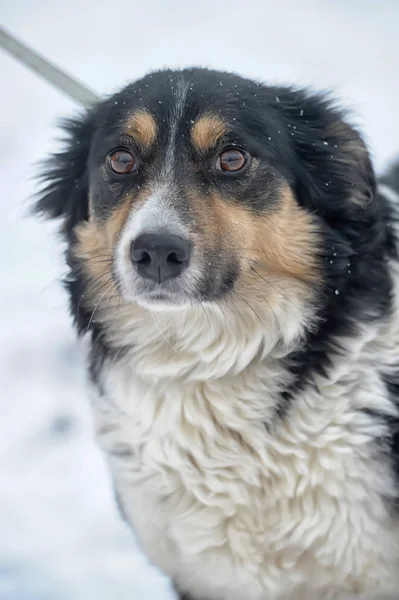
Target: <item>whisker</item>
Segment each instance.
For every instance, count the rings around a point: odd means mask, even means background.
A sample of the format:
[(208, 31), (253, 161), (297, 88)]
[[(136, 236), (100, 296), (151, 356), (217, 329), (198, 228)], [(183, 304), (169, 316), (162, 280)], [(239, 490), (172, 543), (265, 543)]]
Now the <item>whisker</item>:
[(188, 308), (186, 311), (185, 320), (180, 334), (176, 340), (175, 349), (177, 346), (178, 342), (182, 339), (184, 330), (187, 324), (188, 318)]
[(157, 328), (160, 335), (161, 335), (168, 345), (172, 350), (174, 353), (176, 350), (177, 349), (173, 346), (172, 345), (165, 335), (161, 330), (156, 320), (152, 311), (150, 311), (150, 313), (155, 325)]
[(44, 293), (47, 289), (57, 281), (58, 283), (62, 283), (61, 280), (67, 276), (70, 272), (68, 269), (67, 271), (66, 271), (53, 279), (42, 288), (38, 293), (40, 294)]
[(287, 295), (285, 292), (278, 283), (273, 277), (267, 270), (264, 266), (263, 269), (264, 267), (267, 272), (268, 276), (272, 278), (272, 282), (268, 281), (252, 266), (251, 268), (262, 281), (274, 289), (281, 294), (284, 299), (290, 304), (292, 308), (298, 312), (301, 312), (298, 308)]
[(274, 312), (272, 307), (269, 301), (263, 293), (254, 285), (250, 283), (249, 282), (250, 287), (254, 289), (265, 301), (266, 303), (269, 307), (272, 313)]
[(209, 341), (211, 341), (213, 336), (212, 337), (211, 324), (208, 313), (207, 314), (206, 308), (201, 302), (200, 305), (204, 314), (206, 317), (208, 322), (210, 335), (209, 336)]
[[(235, 303), (231, 297), (227, 297), (226, 300), (234, 311), (240, 318), (245, 327), (246, 323), (243, 313), (239, 311)], [(225, 309), (223, 307), (220, 302), (217, 302), (218, 305), (225, 317), (226, 321), (228, 320)]]
[(233, 294), (234, 294), (240, 298), (250, 309), (255, 315), (264, 328), (265, 330), (268, 334), (271, 338), (271, 336), (265, 325), (261, 319), (258, 314), (255, 310), (251, 305), (251, 304), (244, 299), (239, 293), (233, 290), (231, 290)]
[[(110, 284), (100, 298), (95, 307), (90, 317), (86, 330), (86, 332), (88, 331), (93, 320), (93, 318), (97, 309), (101, 302), (104, 297), (112, 287), (114, 285), (114, 281), (112, 280)], [(102, 289), (109, 282), (107, 282), (99, 289)]]
[(90, 260), (90, 264), (110, 264), (114, 261), (111, 259), (103, 258), (99, 257), (95, 257), (95, 258)]

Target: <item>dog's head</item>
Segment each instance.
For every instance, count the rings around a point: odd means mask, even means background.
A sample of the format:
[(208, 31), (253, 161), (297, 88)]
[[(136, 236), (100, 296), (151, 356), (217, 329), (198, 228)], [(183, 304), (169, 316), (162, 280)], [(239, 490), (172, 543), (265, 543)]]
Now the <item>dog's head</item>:
[(342, 120), (342, 115), (325, 97), (291, 89), (264, 86), (234, 75), (199, 69), (155, 72), (126, 88), (67, 125), (68, 139), (65, 151), (52, 158), (45, 173), (47, 184), (36, 207), (41, 213), (61, 218), (68, 242), (72, 286), (79, 282), (79, 310), (87, 315), (100, 304), (105, 312), (127, 305), (160, 311), (183, 306), (224, 304), (239, 298), (242, 303), (279, 312), (282, 328), (285, 318), (280, 306), (290, 303), (298, 311), (317, 300), (327, 306), (338, 304), (355, 275), (350, 260), (360, 253), (372, 253), (377, 239), (374, 177), (368, 154), (359, 134)]

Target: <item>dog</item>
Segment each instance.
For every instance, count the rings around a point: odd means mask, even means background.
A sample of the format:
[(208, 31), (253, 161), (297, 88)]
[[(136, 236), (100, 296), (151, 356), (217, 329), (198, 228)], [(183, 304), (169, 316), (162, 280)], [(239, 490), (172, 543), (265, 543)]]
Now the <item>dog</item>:
[(364, 141), (332, 98), (309, 90), (269, 86), (228, 73), (197, 68), (153, 72), (63, 124), (66, 136), (64, 149), (47, 160), (35, 211), (60, 222), (69, 272), (66, 283), (75, 325), (90, 341), (88, 368), (97, 436), (108, 459), (120, 508), (151, 561), (171, 577), (178, 594), (191, 600), (397, 599), (399, 582), (399, 278), (398, 245), (399, 167), (378, 183)]

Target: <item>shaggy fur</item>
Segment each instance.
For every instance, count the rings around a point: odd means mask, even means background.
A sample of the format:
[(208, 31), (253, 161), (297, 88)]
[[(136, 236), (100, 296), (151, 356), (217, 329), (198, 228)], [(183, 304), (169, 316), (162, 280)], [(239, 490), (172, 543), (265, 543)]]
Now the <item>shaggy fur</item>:
[[(399, 281), (397, 212), (399, 184), (398, 170), (386, 176), (378, 192), (372, 166), (362, 139), (328, 98), (307, 91), (261, 85), (230, 74), (195, 69), (152, 73), (65, 125), (68, 137), (64, 151), (50, 159), (44, 174), (45, 185), (37, 204), (38, 212), (61, 220), (70, 271), (67, 284), (77, 331), (89, 335), (92, 400), (99, 441), (108, 456), (121, 509), (151, 560), (172, 577), (182, 597), (196, 600), (396, 599), (399, 583), (398, 438), (399, 410)], [(131, 259), (131, 246), (141, 234), (167, 233), (188, 241), (191, 256), (178, 278), (150, 282)], [(135, 166), (127, 173), (113, 171), (113, 151), (122, 151)], [(238, 158), (244, 166), (232, 171), (221, 169), (221, 160)]]

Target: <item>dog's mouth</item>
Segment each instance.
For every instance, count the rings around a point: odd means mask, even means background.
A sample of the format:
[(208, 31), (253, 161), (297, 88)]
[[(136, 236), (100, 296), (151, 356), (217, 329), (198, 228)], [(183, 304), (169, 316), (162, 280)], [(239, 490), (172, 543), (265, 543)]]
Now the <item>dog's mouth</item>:
[(171, 309), (191, 306), (222, 299), (234, 286), (239, 270), (231, 257), (221, 250), (217, 252), (208, 248), (205, 253), (200, 244), (188, 243), (176, 236), (160, 237), (162, 236), (147, 236), (142, 243), (146, 247), (138, 249), (130, 244), (117, 248), (113, 269), (113, 274), (122, 298), (128, 303), (134, 303), (151, 310)]
[(189, 306), (200, 301), (200, 296), (196, 279), (192, 274), (190, 268), (179, 277), (160, 282), (149, 280), (131, 271), (127, 271), (118, 274), (117, 278), (118, 282), (118, 288), (124, 301), (129, 304), (133, 303), (148, 309), (153, 310), (170, 309)]
[(236, 269), (226, 269), (221, 267), (212, 269), (207, 262), (207, 268), (203, 265), (191, 265), (178, 277), (162, 282), (151, 281), (131, 272), (122, 273), (122, 277), (118, 277), (119, 283), (118, 287), (124, 300), (128, 303), (135, 303), (150, 310), (168, 310), (178, 308), (185, 308), (206, 303), (220, 302), (224, 298), (234, 291), (238, 273)]
[(171, 310), (189, 306), (194, 303), (194, 299), (190, 298), (186, 293), (178, 293), (155, 289), (155, 290), (146, 292), (136, 293), (134, 297), (136, 303), (144, 308), (155, 311), (164, 310)]

